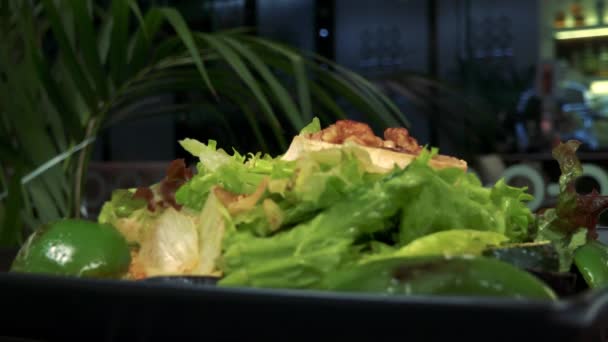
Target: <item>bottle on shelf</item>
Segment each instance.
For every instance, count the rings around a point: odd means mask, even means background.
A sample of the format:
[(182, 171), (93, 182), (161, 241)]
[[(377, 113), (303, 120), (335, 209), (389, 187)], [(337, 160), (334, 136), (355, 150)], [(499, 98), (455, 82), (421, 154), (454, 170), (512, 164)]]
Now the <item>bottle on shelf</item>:
[(598, 70), (598, 61), (596, 53), (594, 51), (592, 44), (589, 42), (587, 42), (583, 53), (583, 72), (588, 75), (596, 75)]
[(599, 67), (598, 65), (599, 72), (599, 76), (602, 77), (608, 77), (608, 45), (604, 44), (600, 47), (599, 60)]
[(604, 25), (604, 19), (605, 1), (603, 0), (597, 0), (596, 5), (596, 11), (597, 21), (598, 25)]
[(575, 0), (570, 7), (570, 11), (572, 16), (574, 20), (574, 25), (578, 27), (586, 25), (585, 24), (585, 19), (584, 10), (580, 0)]
[(571, 57), (571, 65), (572, 69), (579, 71), (580, 71), (584, 69), (583, 60), (583, 55), (581, 51), (577, 50), (576, 50), (572, 52)]
[(555, 14), (554, 23), (555, 28), (564, 28), (565, 26), (566, 16), (565, 12), (560, 10)]

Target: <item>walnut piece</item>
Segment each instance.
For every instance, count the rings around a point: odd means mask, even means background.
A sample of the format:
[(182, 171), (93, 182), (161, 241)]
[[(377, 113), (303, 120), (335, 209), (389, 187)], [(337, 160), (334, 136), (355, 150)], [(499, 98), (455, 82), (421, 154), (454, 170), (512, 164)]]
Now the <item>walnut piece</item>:
[(335, 124), (331, 125), (317, 133), (312, 134), (311, 139), (315, 140), (319, 140), (330, 143), (338, 144), (342, 144), (347, 141), (353, 141), (361, 145), (372, 147), (381, 147), (383, 144), (382, 139), (376, 136), (370, 127), (366, 124), (350, 120), (338, 120)]
[(390, 141), (394, 142), (397, 147), (403, 150), (411, 152), (418, 152), (422, 149), (419, 145), (416, 139), (410, 136), (408, 130), (404, 128), (401, 127), (397, 128), (387, 128), (384, 133), (384, 139)]
[(404, 128), (389, 128), (384, 131), (384, 140), (374, 134), (373, 130), (367, 124), (351, 120), (338, 120), (333, 124), (322, 130), (309, 136), (310, 140), (316, 140), (336, 144), (341, 144), (351, 141), (363, 146), (389, 149), (397, 151), (416, 153), (420, 152), (422, 148), (418, 143), (416, 139), (410, 136), (408, 130)]

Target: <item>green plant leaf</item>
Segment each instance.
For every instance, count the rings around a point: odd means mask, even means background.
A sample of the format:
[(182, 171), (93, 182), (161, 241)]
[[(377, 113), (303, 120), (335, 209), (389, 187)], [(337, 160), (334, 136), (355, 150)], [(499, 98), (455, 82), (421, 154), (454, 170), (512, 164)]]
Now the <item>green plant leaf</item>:
[(4, 210), (4, 216), (1, 222), (0, 231), (0, 246), (7, 247), (13, 247), (18, 245), (21, 228), (20, 216), (23, 203), (20, 178), (21, 180), (22, 168), (17, 168), (14, 174), (11, 178), (8, 188), (8, 197), (6, 200)]
[(61, 115), (61, 119), (70, 136), (75, 139), (79, 139), (82, 135), (82, 126), (80, 123), (80, 117), (70, 103), (67, 102), (65, 97), (60, 93), (60, 89), (62, 89), (49, 72), (50, 68), (41, 55), (37, 51), (32, 51), (33, 55), (31, 57), (40, 82), (42, 87), (55, 109), (55, 111)]
[[(182, 70), (165, 73), (161, 71), (156, 73), (164, 76), (153, 76), (143, 81), (132, 85), (125, 93), (125, 98), (138, 98), (145, 95), (158, 94), (171, 90), (182, 89), (194, 90), (198, 88), (206, 91), (208, 90), (194, 69), (193, 71)], [(217, 89), (222, 89), (221, 99), (228, 99), (232, 103), (239, 107), (250, 125), (256, 139), (265, 152), (268, 150), (267, 140), (261, 132), (259, 121), (251, 108), (255, 108), (255, 104), (248, 90), (233, 80), (219, 77), (225, 73), (215, 70), (213, 75), (219, 88)], [(127, 111), (120, 111), (109, 115), (108, 126), (121, 121), (130, 119), (141, 114)], [(188, 106), (176, 107), (169, 109), (186, 109)], [(129, 102), (122, 102), (121, 107), (129, 106)], [(211, 101), (208, 107), (212, 108), (215, 101)], [(157, 114), (161, 114), (160, 110)]]
[(3, 137), (0, 136), (0, 159), (6, 162), (8, 162), (16, 167), (21, 168), (32, 167), (31, 161), (27, 160), (27, 156), (12, 147), (10, 142), (6, 141)]
[(59, 114), (51, 103), (49, 103), (48, 97), (41, 100), (41, 105), (48, 107), (48, 115), (49, 135), (53, 140), (56, 144), (59, 150), (63, 150), (67, 149), (68, 143), (68, 139), (70, 139), (69, 133), (64, 125), (64, 121), (61, 115)]
[[(47, 156), (53, 156), (56, 152), (53, 142), (46, 132), (44, 118), (40, 121), (41, 103), (32, 99), (37, 99), (38, 85), (30, 80), (24, 81), (26, 74), (33, 69), (31, 65), (33, 59), (27, 59), (21, 63), (15, 64), (5, 70), (7, 84), (11, 86), (11, 96), (3, 98), (10, 109), (7, 117), (13, 130), (13, 134), (17, 142), (16, 147), (23, 156), (22, 160), (27, 163), (24, 167), (31, 167), (44, 161)], [(54, 199), (51, 203), (62, 201), (62, 187), (61, 169), (49, 170), (44, 179), (50, 192)], [(15, 167), (24, 163), (13, 163)]]
[[(137, 19), (140, 26), (140, 27), (144, 26), (145, 22), (145, 21), (140, 8), (136, 0), (126, 0), (131, 10)], [(148, 35), (147, 31), (144, 31), (144, 35)]]
[(109, 53), (109, 63), (112, 77), (115, 84), (122, 84), (127, 77), (127, 54), (129, 27), (129, 1), (121, 0), (112, 0), (111, 5), (111, 14), (113, 19), (113, 23)]
[(292, 65), (293, 71), (293, 75), (295, 80), (299, 101), (301, 108), (302, 117), (304, 122), (309, 122), (313, 117), (311, 100), (307, 74), (306, 71), (306, 65), (303, 57), (294, 50), (275, 42), (268, 40), (255, 37), (246, 37), (245, 41), (257, 44), (257, 46), (264, 47), (289, 59)]
[[(37, 81), (42, 83), (42, 88), (46, 93), (51, 102), (57, 111), (62, 114), (62, 119), (66, 124), (66, 129), (71, 136), (77, 137), (80, 131), (80, 127), (79, 116), (73, 110), (69, 104), (60, 96), (58, 91), (59, 87), (50, 73), (50, 69), (48, 64), (42, 56), (40, 50), (36, 44), (38, 40), (33, 26), (34, 20), (31, 15), (31, 7), (24, 5), (21, 15), (22, 20), (18, 21), (28, 51), (30, 52), (29, 59), (34, 66), (30, 69), (38, 78), (35, 80), (30, 80), (31, 84)], [(38, 91), (38, 89), (32, 89), (32, 91)]]
[[(318, 56), (315, 58), (323, 63), (328, 64), (331, 68), (336, 70), (340, 74), (354, 87), (360, 90), (359, 92), (373, 108), (374, 114), (379, 116), (388, 124), (392, 126), (397, 126), (401, 124), (409, 127), (410, 123), (392, 101), (391, 101), (371, 83), (359, 75), (323, 57)], [(395, 121), (395, 118), (400, 121)]]
[(78, 28), (77, 33), (80, 46), (79, 50), (82, 54), (85, 65), (95, 84), (95, 91), (103, 98), (108, 97), (108, 89), (104, 70), (101, 63), (100, 54), (96, 41), (97, 36), (89, 8), (89, 1), (79, 0), (69, 0), (74, 12), (75, 23)]
[[(316, 84), (312, 84), (310, 88), (315, 99), (332, 114), (331, 116), (335, 118), (341, 119), (345, 119), (347, 117), (343, 110), (339, 107), (327, 92), (320, 86)], [(323, 111), (317, 111), (316, 115), (317, 113), (326, 124), (330, 121), (323, 113)]]
[(101, 63), (104, 65), (107, 63), (110, 49), (111, 42), (111, 38), (113, 30), (114, 21), (112, 16), (107, 16), (103, 21), (99, 30), (97, 42), (100, 59)]
[[(237, 105), (240, 109), (246, 120), (249, 124), (252, 131), (258, 143), (263, 151), (268, 152), (269, 150), (269, 146), (267, 140), (262, 132), (261, 127), (253, 109), (254, 107), (247, 101), (247, 97), (243, 90), (234, 86), (234, 83), (226, 82), (217, 85), (226, 90), (223, 96), (231, 100), (231, 102)], [(277, 139), (278, 144), (282, 148), (286, 147), (286, 142)]]
[[(329, 69), (335, 68), (335, 63), (325, 60), (326, 62), (330, 64), (330, 68), (326, 69), (319, 66), (315, 61), (313, 56), (313, 59), (302, 59), (307, 67), (309, 67), (312, 73), (307, 79), (311, 79), (316, 82), (309, 82), (309, 87), (317, 86), (326, 89), (325, 94), (329, 91), (335, 96), (341, 97), (355, 107), (363, 112), (361, 113), (378, 125), (383, 126), (389, 125), (396, 126), (400, 124), (396, 118), (398, 115), (391, 114), (385, 103), (377, 96), (378, 89), (370, 90), (371, 83), (364, 79), (353, 80), (348, 74), (336, 72)], [(281, 60), (284, 54), (293, 53), (298, 55), (297, 50), (283, 45), (279, 43), (269, 42), (259, 38), (243, 37), (243, 40), (254, 43), (254, 46), (259, 55), (263, 55), (265, 62), (282, 71), (289, 74), (293, 73), (292, 66)], [(336, 109), (338, 108), (335, 100), (331, 99), (335, 106), (330, 105), (332, 112), (337, 113)], [(314, 99), (324, 102), (327, 108), (327, 97)], [(318, 87), (315, 94), (321, 94)], [(386, 97), (386, 101), (391, 101)], [(302, 56), (302, 52), (298, 54)]]
[[(195, 64), (194, 59), (195, 58), (191, 56), (191, 52), (186, 49), (180, 37), (172, 37), (160, 42), (156, 45), (153, 54), (153, 56), (158, 66), (165, 67), (171, 65), (174, 60), (179, 60), (184, 58), (188, 59), (189, 63)], [(199, 58), (201, 58), (201, 62), (204, 63), (203, 57), (199, 53)], [(206, 69), (204, 69), (204, 70), (206, 74)]]
[(129, 68), (133, 70), (139, 70), (144, 67), (147, 61), (151, 61), (152, 57), (150, 54), (152, 38), (158, 33), (164, 21), (164, 18), (161, 12), (153, 8), (146, 12), (144, 19), (135, 35), (132, 38), (129, 50), (130, 51), (129, 60), (130, 61)]
[(28, 184), (26, 188), (33, 205), (36, 210), (36, 217), (42, 222), (50, 222), (63, 217), (55, 205), (55, 201), (51, 195), (50, 195), (45, 186), (42, 179), (36, 179)]
[(282, 132), (281, 125), (272, 108), (266, 96), (260, 86), (242, 60), (231, 48), (219, 39), (210, 34), (201, 34), (201, 38), (204, 40), (222, 56), (226, 63), (230, 65), (235, 72), (250, 89), (256, 99), (260, 104), (262, 111), (266, 116), (275, 135), (282, 145), (286, 145)]
[(370, 103), (365, 95), (361, 93), (361, 91), (351, 83), (340, 77), (332, 73), (328, 73), (319, 66), (312, 67), (317, 71), (316, 76), (318, 82), (326, 88), (330, 90), (335, 94), (343, 98), (358, 109), (362, 111), (362, 114), (378, 125), (385, 126), (385, 125), (392, 126), (398, 125), (397, 121), (390, 116), (384, 115), (383, 116), (377, 115), (377, 110), (382, 111), (381, 109), (378, 109), (378, 101)]
[(198, 48), (195, 41), (192, 33), (188, 27), (184, 19), (178, 11), (173, 8), (161, 8), (161, 12), (172, 26), (191, 56), (201, 76), (211, 91), (215, 96), (216, 92), (208, 75), (202, 59), (199, 54)]
[[(244, 45), (232, 38), (224, 37), (223, 40), (252, 64), (254, 68), (261, 76), (271, 89), (276, 101), (280, 104), (283, 110), (283, 114), (287, 116), (296, 131), (305, 125), (302, 114), (298, 110), (289, 93), (281, 84), (279, 80), (274, 76), (272, 72), (259, 57)], [(309, 104), (311, 99), (306, 99)]]
[(50, 21), (54, 36), (61, 51), (61, 55), (64, 60), (66, 68), (70, 71), (71, 77), (77, 86), (80, 93), (83, 97), (89, 107), (93, 109), (97, 107), (97, 101), (95, 93), (80, 64), (76, 55), (76, 53), (72, 46), (70, 45), (68, 36), (64, 28), (57, 8), (52, 0), (42, 0), (45, 11)]

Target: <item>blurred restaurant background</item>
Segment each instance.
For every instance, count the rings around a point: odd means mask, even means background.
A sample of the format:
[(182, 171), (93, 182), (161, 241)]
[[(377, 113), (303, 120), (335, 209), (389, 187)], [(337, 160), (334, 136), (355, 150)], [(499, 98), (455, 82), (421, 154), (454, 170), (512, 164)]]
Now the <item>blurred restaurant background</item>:
[[(550, 150), (558, 140), (577, 139), (583, 143), (579, 155), (584, 165), (585, 175), (578, 184), (580, 192), (597, 191), (608, 196), (608, 2), (601, 0), (376, 0), (139, 0), (142, 8), (153, 5), (174, 6), (186, 18), (191, 29), (206, 32), (243, 27), (253, 28), (254, 35), (275, 40), (301, 50), (318, 54), (371, 80), (400, 108), (411, 124), (410, 132), (420, 143), (439, 147), (441, 153), (466, 158), (474, 172), (488, 185), (503, 177), (512, 185), (527, 186), (536, 199), (529, 205), (535, 210), (552, 205), (559, 190), (557, 183), (559, 170)], [(178, 140), (188, 137), (204, 141), (211, 139), (225, 141), (229, 135), (244, 135), (237, 122), (227, 128), (208, 118), (204, 107), (165, 115), (137, 117), (120, 122), (102, 131), (95, 144), (87, 180), (85, 201), (89, 215), (94, 216), (114, 189), (148, 185), (162, 178), (170, 161), (179, 157), (194, 162), (179, 146)], [(176, 92), (147, 100), (145, 108), (191, 101), (198, 95), (187, 92)], [(258, 145), (243, 143), (237, 148), (241, 152), (256, 152)], [(362, 119), (361, 113), (354, 110), (346, 112), (352, 119)], [(271, 153), (279, 153), (276, 147), (270, 146)], [(226, 108), (226, 115), (238, 109)]]

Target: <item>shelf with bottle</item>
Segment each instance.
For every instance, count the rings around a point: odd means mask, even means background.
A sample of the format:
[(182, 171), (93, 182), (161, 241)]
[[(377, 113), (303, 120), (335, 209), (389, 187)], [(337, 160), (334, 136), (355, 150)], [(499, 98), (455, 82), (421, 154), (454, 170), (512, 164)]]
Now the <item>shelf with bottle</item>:
[(572, 40), (586, 39), (603, 38), (608, 37), (608, 25), (604, 24), (600, 24), (596, 25), (590, 25), (586, 26), (574, 27), (554, 28), (553, 33), (554, 39), (559, 41)]
[(608, 36), (608, 25), (606, 25), (606, 14), (605, 10), (606, 6), (605, 0), (594, 0), (593, 10), (589, 6), (589, 1), (573, 0), (567, 8), (561, 8), (555, 12), (553, 21), (554, 33), (554, 38), (558, 40), (588, 38)]
[(557, 59), (567, 61), (572, 69), (576, 70), (586, 77), (591, 78), (608, 78), (608, 36), (601, 39), (580, 39), (568, 41), (563, 41), (555, 44), (555, 55)]

